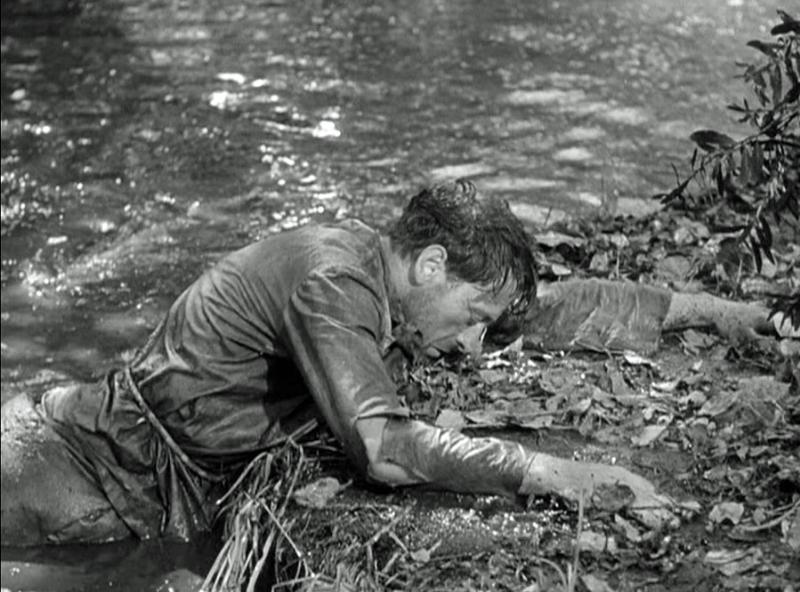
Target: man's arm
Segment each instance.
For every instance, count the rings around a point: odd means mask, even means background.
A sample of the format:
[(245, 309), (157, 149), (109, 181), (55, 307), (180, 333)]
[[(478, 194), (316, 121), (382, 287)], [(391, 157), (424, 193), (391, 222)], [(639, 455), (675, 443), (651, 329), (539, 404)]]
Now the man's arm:
[(382, 300), (371, 286), (369, 278), (360, 277), (356, 272), (329, 271), (311, 276), (298, 287), (284, 314), (284, 338), (288, 348), (326, 422), (339, 440), (356, 468), (368, 477), (389, 485), (427, 484), (456, 491), (505, 494), (512, 497), (518, 494), (530, 453), (518, 445), (491, 438), (469, 438), (451, 430), (445, 430), (408, 419), (408, 409), (400, 404), (395, 386), (388, 374), (379, 345), (383, 323)]
[(758, 303), (738, 302), (728, 300), (705, 293), (686, 293), (676, 292), (672, 294), (671, 302), (662, 326), (664, 331), (677, 330), (693, 327), (713, 327), (724, 337), (734, 340), (757, 338), (759, 334), (763, 335), (775, 333), (775, 326), (768, 320), (769, 312), (766, 306)]
[(424, 484), (453, 491), (504, 495), (513, 498), (522, 493), (521, 487), (534, 453), (519, 444), (497, 438), (465, 436), (457, 431), (433, 426), (423, 422), (409, 419), (371, 418), (357, 421), (356, 427), (365, 444), (369, 460), (370, 478), (393, 485)]
[(705, 293), (673, 292), (667, 289), (623, 280), (578, 279), (550, 284), (543, 283), (537, 293), (537, 300), (526, 322), (525, 332), (546, 347), (565, 350), (571, 347), (605, 350), (631, 349), (647, 352), (655, 349), (662, 332), (693, 327), (713, 327), (724, 337), (735, 340), (757, 338), (759, 334), (774, 334), (775, 328), (768, 320), (769, 310), (759, 303), (734, 302)]
[(318, 275), (308, 279), (295, 293), (285, 314), (285, 337), (287, 345), (326, 421), (357, 468), (368, 477), (391, 486), (423, 484), (460, 492), (489, 493), (511, 496), (550, 493), (576, 499), (603, 484), (624, 484), (634, 492), (635, 505), (651, 523), (663, 523), (666, 499), (658, 496), (650, 483), (620, 467), (580, 463), (535, 452), (515, 443), (495, 438), (475, 438), (408, 418), (408, 411), (400, 405), (383, 363), (377, 341), (381, 318), (377, 297), (366, 282), (345, 274), (336, 276)]
[(646, 525), (655, 528), (678, 523), (671, 510), (675, 503), (670, 498), (658, 494), (652, 483), (622, 467), (604, 464), (580, 462), (533, 451), (515, 443), (495, 438), (472, 438), (451, 430), (432, 426), (418, 421), (381, 418), (358, 420), (357, 428), (364, 440), (369, 458), (369, 468), (372, 478), (391, 485), (426, 484), (455, 491), (503, 494), (513, 496), (554, 495), (578, 502), (581, 498), (590, 506), (601, 498), (596, 497), (603, 487), (629, 489), (633, 499), (628, 509)]

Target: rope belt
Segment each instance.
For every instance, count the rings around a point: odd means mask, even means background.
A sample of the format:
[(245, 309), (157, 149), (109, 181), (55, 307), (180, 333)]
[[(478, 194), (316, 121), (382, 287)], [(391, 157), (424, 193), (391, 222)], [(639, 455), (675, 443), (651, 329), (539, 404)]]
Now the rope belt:
[(185, 466), (198, 476), (204, 479), (214, 482), (220, 482), (224, 480), (225, 476), (213, 474), (198, 466), (180, 447), (147, 404), (142, 395), (132, 376), (130, 366), (125, 368), (123, 375), (128, 388), (138, 406), (140, 407), (146, 419), (151, 426), (159, 435), (167, 446), (182, 462)]
[[(150, 335), (144, 347), (140, 349), (135, 357), (124, 370), (123, 375), (127, 386), (135, 401), (141, 409), (146, 419), (171, 451), (183, 462), (185, 466), (198, 476), (202, 478), (216, 483), (225, 480), (227, 476), (212, 474), (196, 464), (180, 447), (160, 421), (144, 399), (131, 373), (131, 368), (142, 362), (164, 329), (166, 322), (165, 317)], [(291, 440), (296, 442), (313, 431), (318, 427), (317, 419), (311, 419), (298, 427), (289, 435), (279, 437), (253, 449), (253, 455)]]

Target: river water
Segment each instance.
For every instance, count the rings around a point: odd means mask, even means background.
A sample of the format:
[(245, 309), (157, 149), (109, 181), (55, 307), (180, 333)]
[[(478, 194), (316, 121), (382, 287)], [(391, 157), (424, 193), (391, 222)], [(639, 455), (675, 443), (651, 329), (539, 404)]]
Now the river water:
[(776, 19), (777, 0), (583, 0), (579, 2), (506, 0), (349, 1), (193, 0), (3, 0), (2, 23), (2, 398), (70, 375), (86, 379), (98, 375), (144, 338), (173, 298), (207, 266), (224, 253), (259, 237), (312, 221), (356, 215), (380, 227), (423, 182), (456, 176), (470, 176), (481, 190), (505, 197), (531, 228), (602, 205), (622, 213), (642, 211), (653, 204), (648, 196), (669, 187), (672, 163), (685, 163), (691, 149), (686, 136), (700, 126), (742, 133), (723, 108), (743, 93), (735, 61), (752, 57), (745, 41), (763, 37)]

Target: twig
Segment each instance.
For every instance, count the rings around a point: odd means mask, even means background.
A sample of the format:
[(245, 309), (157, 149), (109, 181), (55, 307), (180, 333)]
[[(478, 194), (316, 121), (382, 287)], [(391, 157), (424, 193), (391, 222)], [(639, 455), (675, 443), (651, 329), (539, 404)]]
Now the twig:
[(800, 500), (798, 500), (789, 507), (789, 509), (770, 520), (761, 524), (751, 526), (741, 525), (737, 528), (744, 532), (757, 532), (769, 529), (781, 523), (789, 515), (800, 507)]
[(534, 557), (533, 560), (541, 563), (551, 568), (556, 572), (559, 577), (561, 581), (562, 589), (566, 591), (568, 588), (568, 580), (563, 570), (553, 561), (543, 557)]
[(585, 499), (585, 491), (582, 490), (579, 498), (578, 519), (576, 537), (576, 541), (574, 547), (573, 563), (569, 571), (568, 592), (574, 592), (577, 581), (579, 568), (580, 552), (580, 543), (583, 526)]
[(373, 544), (379, 540), (381, 536), (386, 533), (390, 530), (394, 528), (401, 520), (407, 517), (410, 512), (411, 508), (405, 508), (404, 511), (397, 516), (387, 524), (377, 531), (367, 542), (362, 545), (362, 547)]
[(261, 549), (261, 555), (257, 561), (252, 571), (247, 585), (246, 592), (255, 592), (255, 588), (258, 579), (269, 555), (269, 551), (273, 544), (275, 537), (275, 531), (271, 530)]
[[(264, 456), (272, 457), (272, 454), (268, 452), (264, 452), (255, 457), (247, 466), (229, 489), (216, 503), (217, 507), (222, 507), (223, 503), (238, 489), (241, 484), (250, 473), (261, 461)], [(265, 471), (269, 474), (273, 458), (269, 458), (267, 463), (268, 467)]]

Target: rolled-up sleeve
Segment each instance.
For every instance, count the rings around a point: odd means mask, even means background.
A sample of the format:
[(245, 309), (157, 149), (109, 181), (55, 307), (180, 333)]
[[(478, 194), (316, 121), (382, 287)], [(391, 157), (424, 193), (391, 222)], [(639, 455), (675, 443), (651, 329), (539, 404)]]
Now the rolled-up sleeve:
[(383, 300), (368, 278), (347, 270), (327, 270), (313, 273), (298, 286), (291, 297), (284, 314), (284, 341), (290, 355), (300, 371), (325, 421), (342, 444), (351, 460), (362, 473), (367, 469), (367, 458), (363, 443), (355, 427), (357, 419), (380, 416), (408, 417), (408, 410), (400, 402), (394, 385), (385, 368), (380, 347), (384, 319)]
[(536, 304), (529, 313), (525, 331), (527, 340), (548, 349), (585, 349), (597, 351), (612, 351), (631, 350), (650, 354), (658, 348), (662, 328), (672, 297), (669, 290), (627, 281), (616, 281), (593, 279), (568, 281), (549, 285), (537, 298)]

